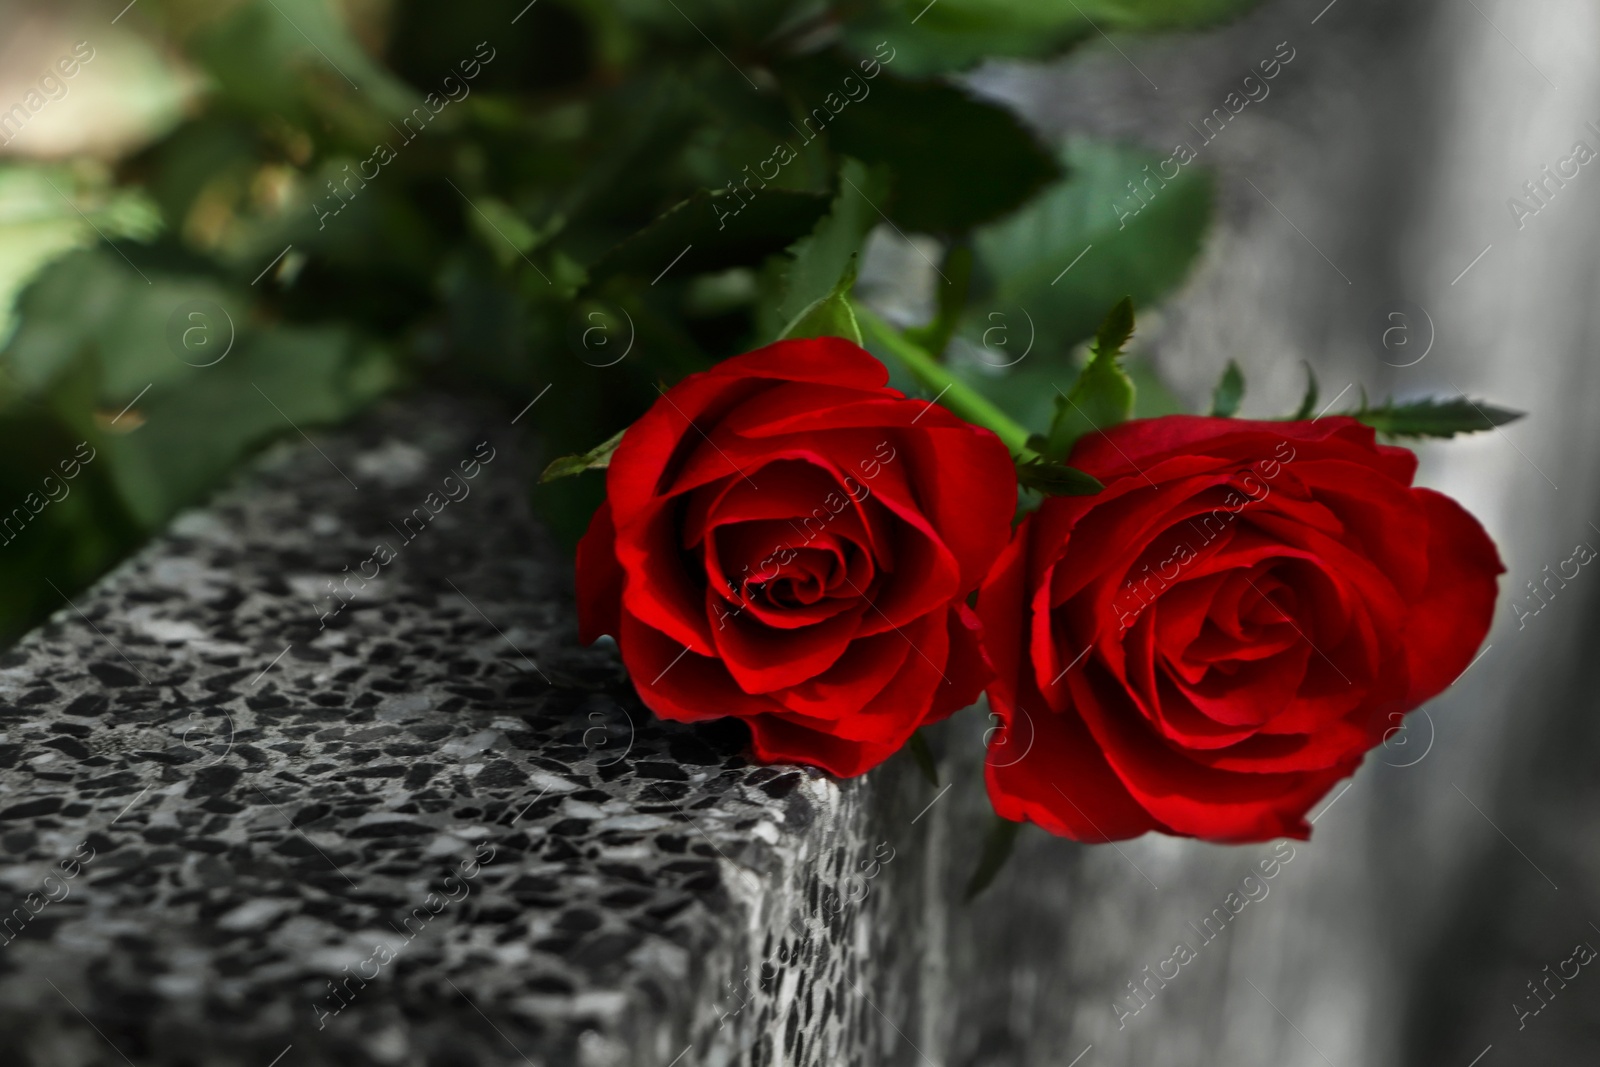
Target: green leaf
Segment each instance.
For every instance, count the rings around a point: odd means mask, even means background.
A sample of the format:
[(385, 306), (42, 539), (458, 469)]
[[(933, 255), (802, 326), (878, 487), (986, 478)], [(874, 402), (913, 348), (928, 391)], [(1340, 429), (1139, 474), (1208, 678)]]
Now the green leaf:
[[(812, 109), (801, 119), (822, 128), (830, 144), (840, 153), (889, 168), (893, 195), (877, 205), (899, 226), (911, 232), (944, 233), (963, 230), (996, 219), (1018, 207), (1062, 172), (1055, 159), (1012, 112), (944, 82), (906, 80), (884, 68), (873, 80), (830, 60), (814, 60), (794, 67), (789, 73), (803, 107)], [(846, 84), (859, 86), (859, 100), (846, 97)]]
[[(1253, 8), (1261, 0), (1077, 0), (1065, 6), (1055, 3), (1040, 3), (1035, 0), (943, 0), (929, 16), (935, 26), (943, 23), (963, 30), (998, 24), (1028, 32), (1043, 32), (1054, 26), (1076, 24), (1109, 32), (1126, 31), (1142, 32), (1203, 27), (1235, 17)], [(903, 0), (902, 9), (912, 14), (921, 9), (914, 0)]]
[(463, 216), (469, 228), (477, 233), (482, 243), (498, 261), (502, 269), (511, 268), (539, 244), (543, 235), (505, 202), (491, 195), (480, 194), (473, 197)]
[(1056, 401), (1057, 410), (1044, 453), (1046, 459), (1060, 461), (1069, 454), (1074, 443), (1084, 434), (1105, 430), (1132, 417), (1135, 393), (1133, 382), (1119, 364), (1121, 350), (1133, 333), (1132, 301), (1125, 296), (1108, 314), (1099, 329), (1089, 360), (1070, 391)]
[(1103, 483), (1086, 472), (1066, 465), (1049, 461), (1040, 456), (1017, 465), (1018, 482), (1024, 487), (1046, 495), (1069, 496), (1092, 495), (1105, 489)]
[[(1059, 361), (1043, 358), (1029, 358), (1012, 367), (997, 371), (974, 356), (963, 340), (952, 345), (946, 364), (956, 378), (985, 397), (1019, 423), (1029, 427), (1049, 427), (1053, 421), (1060, 398), (1056, 386), (1065, 386), (1071, 374), (1064, 375)], [(1143, 353), (1132, 353), (1122, 357), (1121, 366), (1135, 385), (1134, 418), (1153, 418), (1165, 415), (1190, 413), (1192, 406), (1171, 392)], [(1033, 451), (1041, 451), (1046, 435), (1037, 432), (1034, 436), (1042, 445)], [(1020, 338), (1018, 348), (1027, 340), (1025, 334)]]
[(126, 434), (103, 435), (107, 462), (127, 509), (149, 530), (155, 530), (180, 509), (201, 500), (251, 451), (275, 437), (340, 423), (362, 409), (394, 383), (394, 373), (387, 356), (343, 327), (282, 326), (242, 337), (226, 359), (153, 389), (137, 401), (142, 424)]
[(1215, 417), (1233, 417), (1238, 411), (1245, 389), (1243, 374), (1235, 361), (1230, 359), (1222, 376), (1214, 390), (1211, 410), (1210, 414)]
[(909, 750), (924, 777), (931, 786), (937, 787), (939, 783), (936, 761), (924, 734), (920, 730), (913, 733), (908, 743)]
[(705, 51), (707, 39), (717, 42), (725, 51), (734, 48), (737, 40), (757, 41), (781, 30), (784, 17), (795, 7), (787, 0), (741, 0), (735, 3), (724, 0), (608, 0), (604, 3), (582, 5), (615, 10), (616, 14), (630, 23), (646, 25), (653, 31), (674, 37), (700, 51)]
[(966, 888), (965, 901), (969, 903), (991, 884), (1012, 853), (1016, 838), (1023, 824), (997, 817), (983, 843), (979, 861)]
[(1292, 421), (1304, 420), (1310, 417), (1318, 398), (1318, 382), (1314, 371), (1308, 361), (1304, 363), (1307, 374), (1307, 386), (1300, 405), (1295, 414), (1290, 417)]
[[(979, 274), (987, 283), (974, 298), (962, 335), (977, 346), (998, 321), (1006, 321), (1014, 332), (1032, 331), (1035, 358), (1061, 355), (1093, 334), (1107, 307), (1126, 294), (1140, 307), (1152, 306), (1184, 279), (1200, 249), (1211, 211), (1211, 177), (1191, 163), (1168, 180), (1157, 173), (1167, 156), (1076, 138), (1065, 145), (1061, 157), (1070, 175), (1013, 215), (974, 233)], [(1143, 202), (1130, 191), (1130, 183), (1146, 191)], [(1007, 350), (1023, 350), (1020, 341)]]
[(627, 430), (627, 427), (585, 453), (560, 457), (547, 464), (539, 480), (541, 484), (576, 475), (588, 470), (608, 468), (612, 457)]
[(746, 201), (730, 192), (700, 190), (609, 251), (590, 270), (591, 278), (597, 282), (618, 274), (629, 274), (656, 281), (741, 266), (754, 266), (809, 234), (828, 210), (832, 199), (825, 194), (770, 188), (755, 191)]
[(847, 47), (862, 58), (884, 53), (880, 42), (892, 42), (893, 65), (907, 77), (933, 76), (964, 71), (991, 57), (1040, 58), (1060, 51), (1094, 32), (1087, 24), (1061, 27), (1058, 32), (1041, 34), (1032, 29), (1000, 19), (963, 28), (929, 22), (944, 0), (940, 0), (926, 16), (913, 24), (916, 4), (891, 4), (885, 12), (847, 24), (843, 30)]
[(780, 334), (780, 339), (792, 339), (818, 337), (841, 337), (859, 346), (863, 345), (863, 337), (850, 300), (850, 295), (856, 280), (856, 258), (853, 253), (844, 272), (830, 293), (820, 298), (799, 313)]
[[(146, 535), (160, 528), (175, 512), (204, 498), (252, 450), (275, 437), (340, 422), (362, 409), (395, 382), (388, 355), (340, 327), (282, 327), (240, 336), (224, 360), (203, 368), (186, 367), (182, 375), (111, 395), (96, 358), (87, 351), (51, 383), (48, 408), (75, 437), (86, 440), (96, 451), (95, 469), (106, 478), (119, 508)], [(0, 425), (8, 425), (35, 406), (30, 404), (0, 416)], [(88, 545), (98, 536), (90, 529), (77, 529), (69, 536)]]
[(194, 35), (190, 50), (232, 103), (275, 118), (289, 112), (340, 111), (337, 101), (349, 96), (396, 119), (423, 105), (423, 96), (375, 60), (352, 32), (340, 5), (330, 0), (244, 0), (220, 10)]
[(846, 25), (846, 40), (864, 55), (887, 36), (894, 42), (897, 66), (916, 75), (962, 70), (990, 57), (1043, 58), (1104, 32), (1135, 31), (1142, 32), (1203, 27), (1231, 18), (1254, 7), (1260, 0), (1077, 0), (1071, 4), (1032, 0), (942, 0), (931, 6), (924, 0), (896, 0), (875, 16)]
[(21, 324), (0, 357), (0, 364), (24, 394), (41, 393), (80, 356), (91, 356), (98, 368), (99, 403), (121, 405), (147, 385), (162, 388), (193, 376), (198, 366), (220, 356), (249, 320), (246, 302), (210, 277), (175, 276), (150, 270), (140, 275), (113, 250), (96, 249), (70, 253), (45, 267), (17, 301)]
[(69, 250), (93, 243), (98, 237), (149, 240), (160, 229), (160, 216), (148, 199), (133, 191), (112, 191), (106, 176), (89, 169), (24, 165), (0, 165), (0, 345), (4, 344), (14, 325), (12, 310), (18, 294), (43, 266)]
[(788, 249), (790, 260), (783, 285), (784, 295), (777, 308), (777, 321), (781, 324), (790, 324), (805, 311), (834, 291), (841, 276), (848, 270), (853, 274), (856, 261), (868, 233), (881, 219), (872, 204), (887, 198), (887, 172), (881, 168), (870, 169), (856, 160), (846, 158), (841, 165), (837, 191), (828, 214), (819, 221), (813, 231)]
[(1498, 407), (1461, 396), (1447, 399), (1426, 398), (1399, 404), (1391, 400), (1378, 407), (1369, 407), (1364, 403), (1360, 410), (1349, 413), (1352, 417), (1384, 434), (1397, 437), (1430, 437), (1449, 438), (1459, 433), (1481, 432), (1508, 423), (1522, 417), (1524, 413)]

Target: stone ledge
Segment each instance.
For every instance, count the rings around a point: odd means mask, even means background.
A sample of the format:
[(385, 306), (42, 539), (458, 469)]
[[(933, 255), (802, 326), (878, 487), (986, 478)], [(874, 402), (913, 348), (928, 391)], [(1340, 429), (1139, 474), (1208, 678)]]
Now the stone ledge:
[[(643, 712), (610, 651), (576, 646), (566, 561), (527, 515), (528, 471), (510, 429), (443, 401), (390, 406), (347, 432), (273, 450), (207, 508), (193, 512), (0, 658), (0, 838), (6, 856), (0, 876), (0, 1023), (19, 1064), (204, 1065), (208, 1067), (549, 1064), (913, 1063), (923, 951), (916, 940), (933, 907), (912, 856), (939, 820), (912, 817), (934, 792), (899, 765), (843, 785), (807, 769), (748, 765), (742, 727), (664, 725)], [(328, 581), (378, 570), (335, 615)], [(484, 442), (476, 477), (443, 483)], [(868, 828), (897, 825), (892, 843)]]

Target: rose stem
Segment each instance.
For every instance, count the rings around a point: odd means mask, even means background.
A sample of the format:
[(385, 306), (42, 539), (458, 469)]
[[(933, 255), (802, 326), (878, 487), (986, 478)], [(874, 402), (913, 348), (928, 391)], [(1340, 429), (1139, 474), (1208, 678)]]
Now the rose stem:
[(1027, 430), (1009, 417), (985, 397), (961, 381), (917, 344), (908, 340), (874, 313), (860, 304), (852, 301), (857, 318), (905, 368), (922, 387), (940, 395), (940, 403), (958, 416), (993, 431), (1015, 456), (1029, 453)]

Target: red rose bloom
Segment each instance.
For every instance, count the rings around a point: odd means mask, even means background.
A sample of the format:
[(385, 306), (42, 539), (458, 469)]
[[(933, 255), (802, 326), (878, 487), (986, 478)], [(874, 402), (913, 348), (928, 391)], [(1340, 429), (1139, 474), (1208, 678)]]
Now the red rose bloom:
[(1024, 521), (979, 593), (985, 645), (999, 678), (988, 689), (1002, 724), (985, 766), (989, 795), (999, 815), (1086, 842), (1128, 838), (1151, 830), (1227, 842), (1310, 836), (1305, 812), (1409, 711), (1447, 687), (1468, 665), (1488, 629), (1503, 566), (1482, 527), (1457, 504), (1436, 492), (1410, 486), (1417, 460), (1408, 450), (1376, 444), (1373, 430), (1345, 417), (1286, 423), (1176, 416), (1126, 423), (1079, 440), (1068, 462), (1098, 477), (1107, 488), (1093, 496), (1052, 498)]
[(1016, 499), (1015, 473), (1008, 451), (992, 433), (886, 387), (887, 370), (868, 353), (839, 338), (783, 341), (690, 376), (669, 391), (624, 435), (607, 472), (607, 498), (578, 547), (577, 576), (580, 635), (585, 642), (612, 633), (643, 702), (665, 720), (700, 721), (733, 715), (749, 724), (757, 759), (815, 764), (843, 777), (860, 774), (896, 752), (918, 727), (974, 702), (988, 677), (968, 599), (1006, 543)]

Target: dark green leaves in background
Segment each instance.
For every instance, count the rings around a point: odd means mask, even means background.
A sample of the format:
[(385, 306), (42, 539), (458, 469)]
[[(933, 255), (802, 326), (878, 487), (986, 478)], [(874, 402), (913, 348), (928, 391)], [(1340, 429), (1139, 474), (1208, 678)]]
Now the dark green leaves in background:
[[(884, 168), (870, 170), (855, 160), (847, 158), (842, 161), (836, 195), (827, 217), (806, 236), (794, 244), (781, 262), (781, 295), (776, 304), (776, 321), (788, 324), (810, 307), (838, 289), (840, 281), (848, 275), (851, 282), (855, 279), (860, 251), (869, 233), (880, 221), (875, 204), (886, 197), (889, 179)], [(774, 319), (757, 319), (770, 330)]]
[(933, 5), (924, 0), (897, 0), (845, 32), (857, 41), (876, 40), (879, 33), (899, 31), (906, 67), (920, 74), (941, 73), (965, 69), (988, 57), (1040, 58), (1063, 50), (1100, 33), (1143, 32), (1200, 28), (1223, 22), (1255, 7), (1254, 0), (1081, 0), (1061, 4), (1051, 0), (941, 0)]
[(596, 282), (624, 272), (651, 281), (674, 269), (688, 275), (712, 272), (763, 261), (809, 234), (829, 208), (830, 197), (823, 193), (770, 189), (751, 194), (748, 201), (741, 201), (736, 194), (700, 190), (606, 254), (590, 273)]
[[(800, 121), (828, 116), (827, 133), (838, 150), (870, 164), (880, 164), (889, 171), (891, 194), (884, 206), (888, 218), (905, 231), (933, 233), (959, 232), (996, 219), (1019, 206), (1061, 172), (1056, 161), (1008, 110), (976, 99), (962, 89), (940, 82), (907, 80), (885, 69), (870, 82), (846, 66), (810, 64), (794, 68), (804, 98), (819, 101)], [(839, 99), (834, 89), (857, 82), (860, 100)], [(831, 97), (843, 105), (834, 117), (825, 103)]]
[[(1109, 308), (1127, 294), (1140, 309), (1156, 303), (1183, 279), (1200, 249), (1211, 215), (1210, 175), (1191, 164), (1169, 181), (1161, 179), (1160, 164), (1166, 157), (1102, 142), (1076, 139), (1060, 155), (1069, 176), (1009, 218), (976, 232), (974, 242), (980, 270), (992, 280), (981, 311), (1026, 308), (1042, 335), (1066, 346), (1090, 337)], [(1144, 190), (1142, 201), (1129, 186)]]
[[(1211, 178), (1191, 164), (1170, 181), (1159, 180), (1161, 156), (1105, 142), (1077, 139), (1059, 152), (1065, 175), (1008, 218), (973, 230), (970, 296), (955, 328), (957, 340), (950, 347), (951, 366), (960, 378), (987, 394), (1025, 425), (1040, 430), (1052, 424), (1063, 393), (1069, 391), (1083, 360), (1075, 351), (1094, 334), (1108, 310), (1128, 295), (1136, 308), (1149, 308), (1170, 293), (1185, 277), (1199, 253), (1211, 216)], [(1119, 362), (1122, 374), (1137, 384), (1135, 414), (1145, 417), (1180, 411), (1181, 406), (1137, 357)], [(1143, 202), (1129, 187), (1146, 190)]]
[[(1193, 165), (1161, 178), (1158, 155), (1104, 142), (1048, 144), (1008, 109), (950, 77), (988, 55), (1047, 57), (1098, 35), (1209, 24), (1246, 5), (1233, 0), (1082, 0), (1074, 6), (991, 0), (801, 2), (797, 0), (466, 0), (443, 7), (412, 0), (341, 6), (328, 0), (146, 0), (94, 36), (99, 55), (71, 91), (98, 91), (169, 102), (113, 152), (89, 147), (72, 163), (0, 165), (0, 441), (12, 444), (0, 475), (0, 521), (81, 443), (97, 457), (0, 550), (0, 634), (15, 634), (216, 487), (246, 455), (274, 437), (342, 422), (396, 388), (441, 389), (493, 397), (512, 415), (544, 396), (520, 424), (573, 471), (602, 467), (617, 434), (681, 376), (781, 336), (853, 332), (852, 272), (867, 265), (870, 241), (920, 240), (934, 275), (934, 316), (904, 340), (1032, 429), (1045, 429), (1084, 361), (1079, 347), (1123, 294), (1146, 307), (1178, 285), (1198, 251), (1209, 213), (1209, 180)], [(575, 539), (604, 491), (599, 473), (539, 484), (532, 499), (559, 538)], [(1137, 384), (1141, 415), (1172, 405), (1134, 353), (1094, 373)], [(1047, 462), (1028, 472), (1039, 492), (1092, 492), (1078, 473)]]

